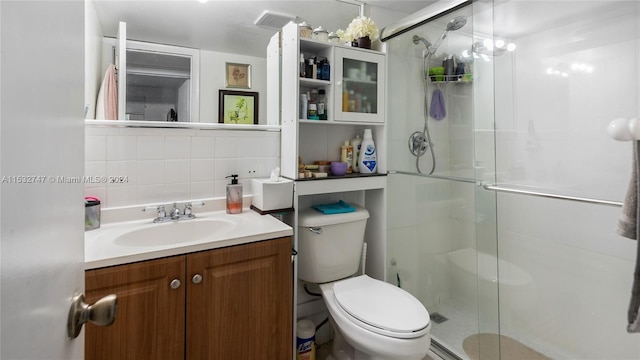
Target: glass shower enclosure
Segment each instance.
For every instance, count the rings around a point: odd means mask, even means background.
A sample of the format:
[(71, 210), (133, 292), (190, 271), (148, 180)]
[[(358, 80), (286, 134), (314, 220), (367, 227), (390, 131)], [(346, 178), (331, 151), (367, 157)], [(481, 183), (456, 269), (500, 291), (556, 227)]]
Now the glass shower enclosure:
[[(451, 9), (432, 7), (405, 29), (392, 34), (383, 32), (388, 54), (388, 220), (386, 278), (419, 298), (432, 316), (432, 347), (443, 356), (465, 359), (640, 359), (640, 338), (626, 332), (626, 315), (635, 264), (636, 242), (614, 233), (631, 171), (632, 143), (615, 141), (607, 135), (607, 125), (616, 118), (638, 117), (640, 62), (640, 1), (468, 1)], [(450, 78), (445, 73), (452, 57), (455, 71)], [(452, 23), (461, 17), (467, 21), (462, 25)]]

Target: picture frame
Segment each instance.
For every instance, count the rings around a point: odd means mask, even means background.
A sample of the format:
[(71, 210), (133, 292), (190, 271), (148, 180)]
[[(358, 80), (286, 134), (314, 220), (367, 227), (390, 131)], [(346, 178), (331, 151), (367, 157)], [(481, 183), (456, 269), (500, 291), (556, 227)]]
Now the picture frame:
[(227, 62), (225, 65), (225, 86), (228, 88), (236, 88), (251, 89), (251, 65), (247, 64), (231, 63)]
[(252, 92), (229, 90), (219, 90), (219, 117), (218, 122), (225, 124), (258, 124), (259, 95), (258, 92)]

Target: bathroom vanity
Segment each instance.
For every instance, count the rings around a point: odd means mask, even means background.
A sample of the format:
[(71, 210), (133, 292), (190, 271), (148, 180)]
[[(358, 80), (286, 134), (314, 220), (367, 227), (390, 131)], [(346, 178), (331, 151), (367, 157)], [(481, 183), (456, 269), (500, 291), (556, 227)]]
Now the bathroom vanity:
[[(114, 325), (107, 327), (86, 326), (85, 359), (290, 359), (293, 346), (291, 228), (269, 216), (261, 216), (248, 210), (239, 215), (241, 225), (221, 236), (214, 235), (208, 240), (186, 242), (181, 238), (175, 246), (168, 245), (150, 246), (154, 250), (134, 251), (118, 244), (117, 238), (140, 228), (139, 224), (108, 225), (87, 239), (86, 297), (89, 304), (108, 294), (117, 294), (118, 308)], [(125, 254), (98, 259), (92, 245), (108, 243), (115, 237), (111, 247), (120, 247)], [(169, 234), (173, 226), (185, 226), (177, 223), (148, 225), (149, 220), (142, 226), (166, 226), (162, 231)], [(201, 223), (225, 218), (225, 214), (214, 214), (209, 219), (205, 216), (197, 220)], [(141, 261), (128, 262), (132, 259), (152, 257)], [(157, 254), (178, 253), (169, 257)]]

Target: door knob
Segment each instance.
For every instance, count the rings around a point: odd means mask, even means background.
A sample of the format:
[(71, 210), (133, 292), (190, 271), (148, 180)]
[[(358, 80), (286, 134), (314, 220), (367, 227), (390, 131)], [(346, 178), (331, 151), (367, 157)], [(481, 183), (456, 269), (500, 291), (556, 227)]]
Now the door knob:
[(78, 294), (73, 297), (68, 317), (67, 328), (67, 336), (71, 339), (75, 338), (79, 335), (83, 325), (88, 321), (98, 326), (109, 326), (114, 322), (117, 310), (117, 296), (114, 294), (108, 295), (96, 301), (93, 305), (89, 305), (84, 302), (85, 299), (83, 294)]

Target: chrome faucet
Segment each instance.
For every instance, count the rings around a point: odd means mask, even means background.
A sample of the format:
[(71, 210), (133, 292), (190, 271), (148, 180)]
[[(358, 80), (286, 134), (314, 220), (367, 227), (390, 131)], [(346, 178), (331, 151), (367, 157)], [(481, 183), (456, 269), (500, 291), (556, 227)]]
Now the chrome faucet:
[(178, 210), (177, 203), (173, 203), (173, 207), (170, 212), (169, 215), (169, 217), (173, 220), (177, 220), (180, 218), (181, 214), (181, 212), (179, 208)]
[(152, 206), (143, 208), (142, 211), (148, 212), (149, 211), (156, 211), (156, 218), (152, 221), (155, 223), (162, 223), (171, 221), (175, 221), (193, 219), (196, 217), (192, 211), (192, 207), (197, 206), (201, 206), (205, 204), (203, 202), (199, 202), (195, 203), (188, 202), (184, 204), (184, 209), (181, 211), (178, 206), (177, 203), (173, 203), (173, 206), (168, 215), (165, 209), (165, 206), (163, 205)]

